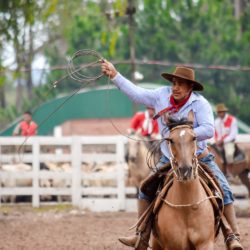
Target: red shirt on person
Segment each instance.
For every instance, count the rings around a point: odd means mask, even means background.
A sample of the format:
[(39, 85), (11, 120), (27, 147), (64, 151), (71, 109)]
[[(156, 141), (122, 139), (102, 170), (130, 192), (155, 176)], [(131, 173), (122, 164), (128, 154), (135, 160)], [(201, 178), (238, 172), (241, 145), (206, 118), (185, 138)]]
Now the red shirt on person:
[(25, 112), (23, 115), (23, 121), (20, 122), (15, 128), (13, 132), (13, 135), (18, 136), (16, 135), (27, 136), (33, 136), (37, 134), (37, 130), (38, 126), (33, 120), (32, 122), (32, 117), (30, 112)]
[(20, 134), (23, 136), (33, 136), (37, 134), (37, 124), (33, 121), (32, 121), (29, 123), (25, 121), (21, 121), (19, 125), (20, 129)]
[(142, 136), (146, 136), (159, 133), (159, 130), (157, 121), (152, 119), (149, 115), (147, 110), (144, 112), (137, 112), (132, 119), (130, 126), (130, 128), (136, 131), (140, 130)]

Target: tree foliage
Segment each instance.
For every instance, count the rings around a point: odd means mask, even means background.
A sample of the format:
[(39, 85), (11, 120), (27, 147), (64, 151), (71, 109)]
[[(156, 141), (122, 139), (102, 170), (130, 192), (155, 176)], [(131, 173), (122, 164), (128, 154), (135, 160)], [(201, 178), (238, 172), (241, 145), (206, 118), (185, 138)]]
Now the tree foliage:
[[(29, 60), (34, 62), (35, 55), (39, 54), (46, 58), (47, 62), (50, 66), (61, 65), (66, 65), (68, 56), (81, 49), (94, 49), (110, 60), (115, 61), (131, 60), (130, 46), (131, 42), (130, 33), (134, 31), (136, 58), (142, 60), (145, 64), (136, 66), (137, 70), (144, 75), (144, 82), (165, 82), (159, 75), (164, 71), (171, 72), (176, 64), (191, 64), (197, 68), (197, 79), (205, 85), (204, 95), (214, 103), (223, 102), (229, 107), (231, 111), (246, 122), (250, 123), (250, 110), (248, 94), (250, 90), (250, 86), (248, 82), (250, 72), (236, 69), (237, 65), (249, 68), (250, 62), (250, 42), (250, 5), (247, 1), (241, 0), (244, 5), (240, 18), (235, 17), (234, 1), (202, 0), (184, 0), (180, 1), (168, 0), (139, 0), (135, 1), (121, 0), (108, 1), (104, 0), (95, 1), (85, 0), (77, 0), (73, 1), (61, 0), (24, 1), (12, 0), (8, 1), (1, 1), (0, 22), (0, 31), (5, 40), (1, 47), (9, 41), (17, 51), (16, 55), (22, 56), (33, 53)], [(27, 31), (27, 27), (32, 27), (33, 32), (38, 25), (42, 27), (44, 41), (36, 48), (31, 51), (22, 42), (23, 33)], [(55, 70), (47, 74), (41, 87), (34, 87), (33, 94), (44, 100), (45, 84), (50, 84), (64, 75), (66, 70)], [(51, 97), (61, 92), (69, 92), (80, 85), (74, 81), (67, 79), (48, 97)], [(23, 77), (20, 69), (24, 62), (16, 57), (15, 61), (20, 67), (16, 67), (16, 79), (12, 76), (15, 81)], [(117, 64), (118, 69), (125, 75), (130, 78), (130, 66), (125, 64)], [(129, 7), (132, 3), (136, 10), (133, 16), (129, 16)], [(162, 62), (162, 66), (154, 64), (149, 66), (146, 63), (151, 60)], [(32, 41), (37, 42), (36, 31)], [(6, 79), (5, 84), (10, 84)], [(0, 55), (4, 53), (0, 49)], [(210, 67), (216, 65), (221, 67)]]

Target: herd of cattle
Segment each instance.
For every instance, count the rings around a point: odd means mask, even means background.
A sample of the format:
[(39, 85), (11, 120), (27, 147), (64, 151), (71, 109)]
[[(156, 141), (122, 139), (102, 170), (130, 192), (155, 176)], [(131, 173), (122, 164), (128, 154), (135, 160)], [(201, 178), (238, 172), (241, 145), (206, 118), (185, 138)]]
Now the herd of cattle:
[[(20, 164), (4, 164), (0, 165), (0, 173), (4, 173), (0, 177), (0, 186), (5, 188), (26, 187), (32, 187), (32, 178), (24, 178), (20, 179), (15, 177), (18, 173), (32, 173), (32, 165), (30, 164), (18, 163)], [(101, 173), (114, 172), (116, 168), (116, 164), (107, 162), (109, 163), (104, 164), (88, 163), (83, 163), (81, 169), (84, 174), (97, 173)], [(70, 188), (72, 183), (72, 179), (68, 178), (50, 178), (46, 179), (41, 177), (39, 180), (39, 187), (48, 188)], [(40, 164), (40, 171), (55, 172), (62, 172), (72, 174), (72, 169), (69, 163), (64, 163), (58, 164), (48, 162)], [(114, 179), (108, 179), (104, 180), (100, 179), (89, 179), (83, 179), (81, 183), (83, 187), (89, 187), (96, 186), (94, 187), (109, 186), (116, 186), (116, 183)], [(0, 197), (2, 203), (9, 202), (13, 203), (16, 202), (29, 201), (31, 197), (26, 196), (4, 195)], [(43, 201), (51, 201), (55, 200), (59, 202), (66, 201), (70, 201), (71, 197), (69, 196), (57, 195), (59, 196), (49, 195), (42, 195), (40, 199)]]

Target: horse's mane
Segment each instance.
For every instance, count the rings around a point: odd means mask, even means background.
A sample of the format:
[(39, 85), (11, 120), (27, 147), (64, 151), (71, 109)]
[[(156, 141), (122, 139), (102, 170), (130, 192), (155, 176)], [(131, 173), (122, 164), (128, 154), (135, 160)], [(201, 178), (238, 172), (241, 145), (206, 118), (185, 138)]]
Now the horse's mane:
[(182, 118), (180, 119), (170, 116), (169, 115), (167, 125), (170, 130), (178, 126), (183, 125), (187, 125), (191, 127), (193, 126), (193, 121), (188, 120), (187, 118)]

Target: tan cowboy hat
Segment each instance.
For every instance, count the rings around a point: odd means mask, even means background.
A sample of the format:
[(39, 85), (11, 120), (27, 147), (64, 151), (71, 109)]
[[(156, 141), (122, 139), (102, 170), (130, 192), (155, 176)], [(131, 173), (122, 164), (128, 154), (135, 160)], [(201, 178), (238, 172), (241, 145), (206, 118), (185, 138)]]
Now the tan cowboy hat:
[(228, 109), (225, 105), (224, 103), (221, 103), (216, 105), (216, 109), (217, 113), (220, 112), (227, 112), (228, 110)]
[(181, 66), (177, 66), (173, 74), (166, 73), (162, 73), (161, 76), (166, 79), (170, 81), (172, 83), (174, 78), (178, 78), (186, 80), (191, 83), (193, 84), (193, 90), (198, 91), (202, 91), (204, 88), (202, 84), (196, 81), (195, 80), (195, 73), (193, 69), (187, 67)]

